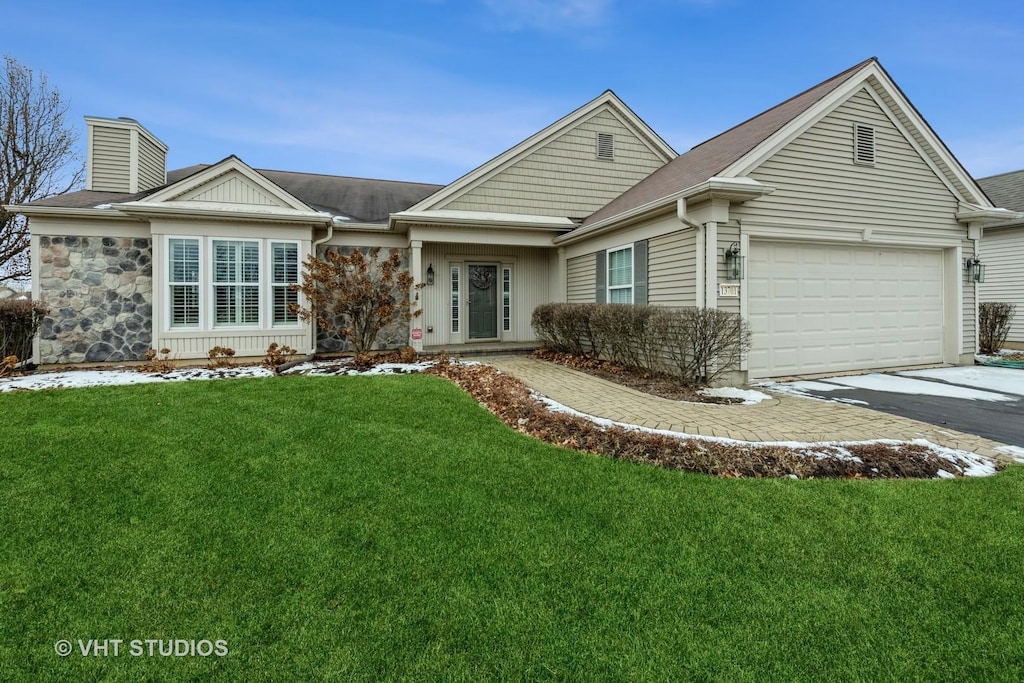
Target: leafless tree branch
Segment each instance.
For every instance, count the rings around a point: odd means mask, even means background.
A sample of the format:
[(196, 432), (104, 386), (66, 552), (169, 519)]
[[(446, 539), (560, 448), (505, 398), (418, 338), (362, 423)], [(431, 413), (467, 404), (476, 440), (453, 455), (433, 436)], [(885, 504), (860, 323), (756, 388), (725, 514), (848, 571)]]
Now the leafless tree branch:
[(45, 75), (38, 74), (9, 55), (4, 55), (0, 82), (0, 279), (21, 279), (30, 275), (29, 249), (30, 237), (28, 222), (24, 216), (7, 211), (4, 206), (21, 204), (67, 192), (81, 183), (85, 172), (84, 163), (75, 150), (78, 139), (76, 131), (67, 123), (68, 103), (56, 88), (50, 86)]

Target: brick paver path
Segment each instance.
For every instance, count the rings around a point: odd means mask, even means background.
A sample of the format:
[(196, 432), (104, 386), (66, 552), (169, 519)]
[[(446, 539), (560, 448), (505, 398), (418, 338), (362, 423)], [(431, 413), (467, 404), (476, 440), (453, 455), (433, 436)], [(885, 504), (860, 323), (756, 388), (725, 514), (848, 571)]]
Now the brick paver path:
[(773, 394), (773, 398), (755, 405), (725, 405), (688, 403), (649, 395), (569, 368), (530, 357), (509, 355), (475, 358), (521, 380), (538, 392), (562, 404), (587, 414), (626, 423), (696, 435), (724, 437), (754, 442), (800, 441), (798, 442), (926, 439), (932, 443), (1006, 460), (1010, 458), (993, 450), (1003, 444), (980, 437), (897, 416), (836, 402)]

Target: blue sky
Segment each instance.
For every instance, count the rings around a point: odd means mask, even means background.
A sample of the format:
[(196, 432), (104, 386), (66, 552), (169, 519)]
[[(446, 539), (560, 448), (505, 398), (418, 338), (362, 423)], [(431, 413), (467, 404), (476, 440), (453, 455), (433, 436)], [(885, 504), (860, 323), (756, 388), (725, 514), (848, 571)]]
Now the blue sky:
[(6, 6), (2, 51), (45, 74), (68, 97), (84, 155), (84, 115), (133, 116), (170, 146), (169, 167), (212, 162), (234, 153), (254, 167), (428, 182), (447, 183), (610, 88), (679, 152), (861, 61), (875, 55), (969, 171), (979, 177), (1024, 167), (1024, 3), (974, 1), (798, 2), (751, 0), (414, 0), (346, 2), (41, 2)]

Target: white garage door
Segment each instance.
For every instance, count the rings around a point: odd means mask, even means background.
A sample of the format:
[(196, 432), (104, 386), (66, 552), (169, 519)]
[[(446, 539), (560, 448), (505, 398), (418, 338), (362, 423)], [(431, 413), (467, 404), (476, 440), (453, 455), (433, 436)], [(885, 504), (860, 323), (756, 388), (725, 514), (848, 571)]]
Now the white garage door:
[(874, 247), (753, 241), (749, 252), (747, 290), (749, 318), (753, 337), (748, 363), (750, 377), (765, 377), (887, 367), (942, 362), (942, 258), (939, 250), (915, 250)]

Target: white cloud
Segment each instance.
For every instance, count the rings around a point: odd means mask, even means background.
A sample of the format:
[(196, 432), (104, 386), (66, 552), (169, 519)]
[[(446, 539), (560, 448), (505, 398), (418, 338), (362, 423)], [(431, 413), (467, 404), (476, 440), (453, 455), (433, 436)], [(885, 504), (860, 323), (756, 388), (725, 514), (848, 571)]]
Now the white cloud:
[(526, 29), (537, 29), (547, 32), (561, 31), (570, 28), (595, 28), (605, 24), (609, 17), (612, 4), (611, 0), (483, 0), (483, 4), (500, 24), (497, 28), (514, 31)]

